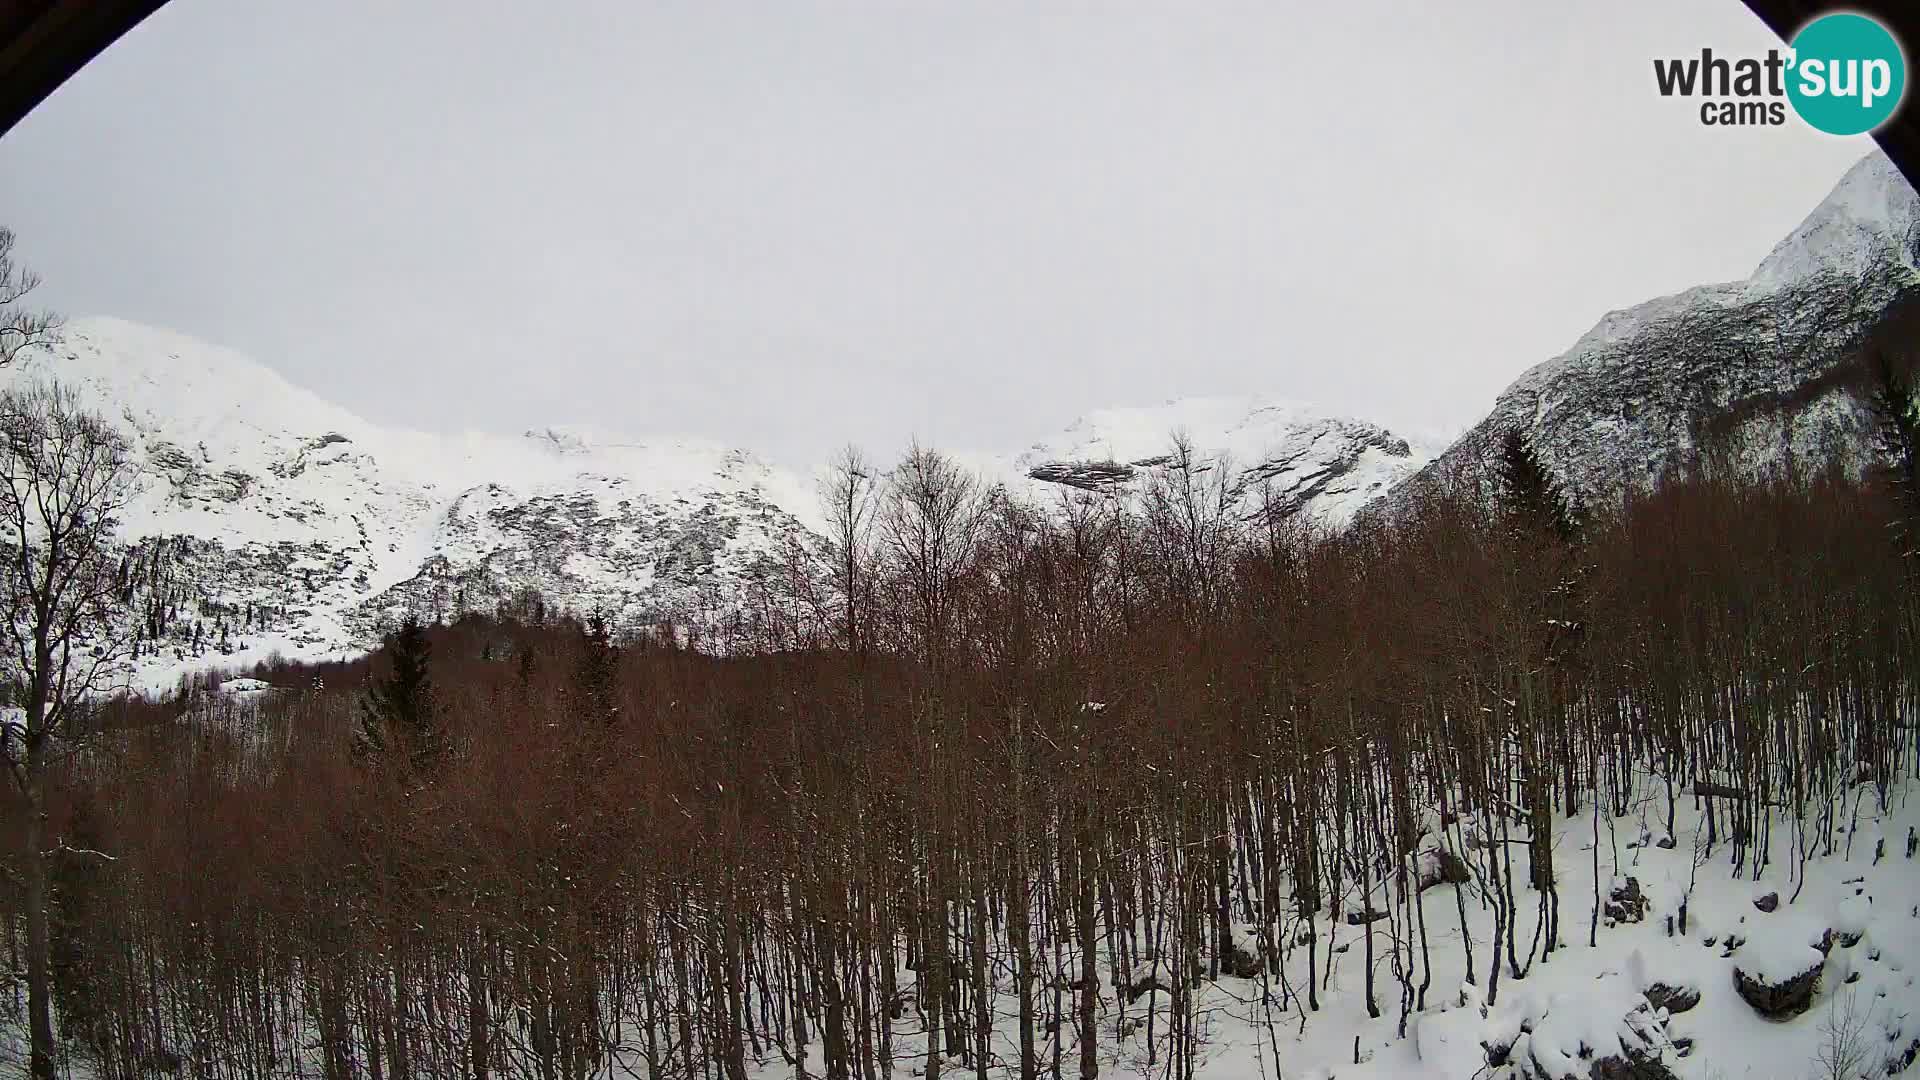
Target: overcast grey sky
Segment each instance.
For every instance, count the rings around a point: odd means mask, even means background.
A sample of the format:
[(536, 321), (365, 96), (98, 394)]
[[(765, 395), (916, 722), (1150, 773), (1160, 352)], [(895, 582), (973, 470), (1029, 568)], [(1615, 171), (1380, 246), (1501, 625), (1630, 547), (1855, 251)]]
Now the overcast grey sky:
[(374, 421), (448, 431), (581, 422), (632, 434), (701, 434), (804, 467), (849, 438), (888, 454), (912, 435), (955, 449), (1015, 451), (1092, 408), (1207, 394), (1275, 393), (1399, 425), (1458, 430), (1520, 371), (1566, 348), (1605, 311), (1706, 281), (1742, 277), (1870, 145), (1804, 128), (1705, 129), (1692, 106), (1655, 95), (1652, 57), (1762, 50), (1777, 42), (1738, 0), (1344, 0), (1310, 12), (1304, 4), (1203, 2), (596, 0), (172, 0), (0, 140), (0, 209), (61, 310), (147, 321), (239, 348)]

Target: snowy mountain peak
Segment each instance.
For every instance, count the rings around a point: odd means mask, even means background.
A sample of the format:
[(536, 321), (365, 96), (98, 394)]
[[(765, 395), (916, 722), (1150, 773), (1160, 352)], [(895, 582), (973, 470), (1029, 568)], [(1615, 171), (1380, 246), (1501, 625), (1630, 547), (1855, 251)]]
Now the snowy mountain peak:
[(687, 437), (642, 439), (583, 424), (554, 424), (526, 430), (521, 436), (543, 451), (560, 455), (596, 455), (632, 453), (671, 453), (712, 456), (717, 459), (731, 456), (743, 460), (753, 457), (747, 451), (727, 447), (713, 441)]
[(1864, 272), (1874, 258), (1889, 257), (1912, 268), (1920, 238), (1916, 233), (1916, 203), (1913, 189), (1884, 152), (1875, 150), (1853, 166), (1824, 200), (1758, 265), (1748, 284), (1755, 289), (1769, 289), (1806, 278), (1824, 269), (1856, 274)]
[(1129, 484), (1166, 463), (1174, 436), (1183, 434), (1204, 459), (1224, 462), (1240, 471), (1242, 490), (1267, 489), (1284, 509), (1333, 525), (1345, 524), (1359, 508), (1429, 461), (1442, 447), (1424, 439), (1410, 440), (1369, 422), (1340, 416), (1292, 400), (1267, 397), (1196, 397), (1172, 400), (1158, 407), (1110, 408), (1083, 415), (1056, 437), (1037, 443), (1013, 459), (1014, 472), (1026, 480), (1093, 491)]
[(590, 452), (594, 447), (612, 442), (598, 431), (583, 426), (565, 425), (552, 425), (537, 429), (528, 429), (523, 436), (542, 448), (561, 454), (580, 454)]
[[(383, 624), (409, 608), (435, 617), (481, 609), (536, 591), (577, 610), (602, 609), (626, 625), (666, 618), (682, 621), (719, 614), (792, 543), (818, 548), (820, 509), (812, 480), (769, 465), (746, 451), (692, 438), (636, 439), (583, 426), (549, 425), (513, 435), (423, 433), (374, 426), (235, 351), (120, 319), (76, 320), (55, 347), (25, 354), (0, 374), (0, 384), (56, 376), (125, 431), (143, 483), (125, 521), (153, 590), (141, 639), (150, 675), (205, 663), (216, 639), (232, 664), (261, 658), (273, 647), (310, 656), (369, 644)], [(1892, 305), (1920, 295), (1920, 199), (1878, 153), (1860, 162), (1745, 281), (1700, 287), (1607, 315), (1567, 352), (1528, 371), (1502, 394), (1489, 417), (1443, 453), (1438, 443), (1279, 397), (1202, 397), (1092, 412), (1016, 455), (973, 461), (1016, 491), (1049, 503), (1064, 490), (1128, 490), (1167, 466), (1173, 436), (1184, 433), (1203, 461), (1231, 463), (1242, 495), (1337, 528), (1391, 489), (1410, 491), (1449, 468), (1484, 467), (1506, 428), (1528, 432), (1546, 460), (1585, 496), (1647, 481), (1694, 453), (1713, 426), (1732, 416), (1760, 460), (1841, 440), (1864, 446), (1864, 409), (1830, 373)]]
[(106, 316), (72, 320), (51, 349), (30, 349), (19, 357), (9, 378), (55, 377), (76, 389), (108, 415), (131, 413), (163, 423), (178, 438), (231, 449), (254, 446), (263, 437), (284, 437), (299, 441), (316, 434), (339, 433), (349, 438), (363, 437), (370, 429), (363, 421), (235, 350), (209, 345), (179, 333)]
[(1671, 469), (1694, 462), (1709, 443), (1728, 447), (1736, 466), (1754, 472), (1790, 458), (1805, 464), (1824, 464), (1833, 449), (1858, 461), (1871, 442), (1868, 408), (1836, 372), (1887, 315), (1920, 295), (1920, 197), (1878, 150), (1852, 167), (1826, 198), (1743, 281), (1705, 285), (1607, 314), (1566, 352), (1525, 372), (1499, 396), (1491, 413), (1402, 489), (1410, 497), (1449, 475), (1486, 474), (1504, 431), (1517, 429), (1529, 437), (1544, 458), (1584, 499), (1603, 501), (1626, 490), (1645, 487)]

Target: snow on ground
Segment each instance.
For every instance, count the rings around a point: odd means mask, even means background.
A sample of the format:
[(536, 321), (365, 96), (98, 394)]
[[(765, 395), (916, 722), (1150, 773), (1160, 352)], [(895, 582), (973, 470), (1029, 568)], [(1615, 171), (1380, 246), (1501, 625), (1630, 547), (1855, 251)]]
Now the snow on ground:
[[(1197, 987), (1194, 1007), (1201, 1043), (1196, 1077), (1218, 1080), (1517, 1080), (1590, 1076), (1595, 1059), (1624, 1056), (1658, 1058), (1681, 1080), (1795, 1080), (1810, 1076), (1827, 1019), (1850, 1003), (1863, 1020), (1861, 1038), (1876, 1078), (1920, 1045), (1920, 858), (1907, 855), (1906, 838), (1920, 823), (1919, 785), (1897, 787), (1884, 816), (1864, 786), (1841, 800), (1831, 856), (1814, 853), (1801, 873), (1790, 820), (1776, 817), (1772, 858), (1760, 874), (1734, 872), (1729, 843), (1706, 848), (1703, 821), (1683, 794), (1669, 847), (1663, 794), (1651, 792), (1626, 816), (1596, 823), (1585, 814), (1559, 822), (1554, 845), (1561, 900), (1563, 945), (1519, 980), (1503, 968), (1496, 997), (1487, 985), (1492, 917), (1473, 884), (1436, 883), (1419, 894), (1430, 942), (1433, 977), (1424, 1008), (1409, 1016), (1405, 1038), (1398, 1037), (1399, 993), (1385, 939), (1394, 920), (1374, 923), (1379, 1019), (1369, 1019), (1364, 1006), (1364, 928), (1321, 918), (1322, 985), (1319, 1011), (1307, 1013), (1300, 995), (1307, 977), (1304, 949), (1294, 949), (1284, 975), (1296, 995), (1283, 999), (1281, 978), (1223, 978)], [(1150, 990), (1122, 1011), (1109, 969), (1102, 971), (1100, 1074), (1118, 1080), (1165, 1078), (1169, 994)], [(1784, 1019), (1764, 1019), (1735, 991), (1735, 967), (1784, 981), (1811, 965), (1822, 973), (1809, 1009)], [(1018, 1043), (1011, 996), (998, 1000), (992, 1077), (1017, 1075)], [(911, 1007), (896, 1027), (895, 1076), (919, 1075), (926, 1045)], [(1616, 921), (1603, 914), (1611, 895), (1635, 885), (1646, 901), (1644, 919)], [(773, 1049), (750, 1067), (755, 1080), (798, 1077), (793, 1065)], [(1532, 939), (1535, 893), (1518, 894), (1520, 947)], [(610, 1061), (612, 1077), (646, 1077), (646, 1064), (637, 1052)], [(223, 687), (229, 700), (246, 701), (267, 692), (263, 683), (236, 678)], [(0, 1062), (21, 1049), (19, 1028), (0, 1024)], [(805, 1049), (806, 1077), (825, 1075), (818, 1042)], [(1603, 913), (1595, 947), (1587, 945), (1598, 879)], [(1077, 1050), (1069, 1040), (1061, 1072), (1078, 1076)], [(1471, 940), (1476, 983), (1462, 979), (1467, 941)], [(1167, 964), (1157, 960), (1134, 973), (1168, 979)], [(1476, 823), (1464, 819), (1451, 837), (1473, 837)], [(1391, 891), (1376, 888), (1369, 904), (1390, 904)], [(1523, 848), (1516, 848), (1515, 874), (1524, 883)], [(972, 1071), (950, 1056), (945, 1067), (958, 1075)], [(902, 967), (898, 984), (912, 988), (916, 974)], [(1361, 897), (1349, 893), (1342, 908), (1358, 910)], [(1149, 1009), (1159, 1045), (1148, 1047)], [(1462, 935), (1459, 906), (1464, 899), (1468, 939)], [(1505, 1064), (1489, 1065), (1489, 1046)]]
[[(1496, 1004), (1485, 1006), (1492, 917), (1469, 884), (1464, 887), (1478, 985), (1462, 983), (1464, 953), (1454, 885), (1436, 884), (1421, 895), (1435, 973), (1425, 1009), (1410, 1017), (1407, 1039), (1396, 1038), (1399, 992), (1387, 959), (1386, 921), (1375, 923), (1379, 1020), (1365, 1014), (1362, 928), (1335, 921), (1334, 962), (1317, 1012), (1308, 1014), (1297, 999), (1281, 1007), (1279, 980), (1271, 981), (1272, 1003), (1263, 1003), (1261, 981), (1227, 977), (1196, 992), (1203, 1046), (1196, 1076), (1224, 1080), (1323, 1078), (1327, 1080), (1516, 1080), (1525, 1073), (1487, 1068), (1487, 1041), (1550, 1067), (1546, 1075), (1587, 1077), (1594, 1056), (1658, 1053), (1681, 1080), (1791, 1080), (1811, 1076), (1822, 1026), (1836, 1004), (1849, 995), (1869, 1018), (1865, 1037), (1877, 1078), (1920, 1037), (1920, 995), (1913, 962), (1920, 956), (1920, 858), (1905, 858), (1906, 831), (1920, 822), (1912, 784), (1898, 790), (1884, 821), (1867, 794), (1850, 854), (1842, 831), (1833, 856), (1810, 859), (1803, 888), (1788, 848), (1791, 826), (1776, 818), (1774, 858), (1759, 877), (1731, 874), (1731, 848), (1724, 840), (1707, 853), (1701, 820), (1683, 794), (1671, 849), (1655, 845), (1664, 832), (1665, 795), (1655, 795), (1628, 817), (1604, 822), (1599, 829), (1601, 904), (1620, 880), (1631, 876), (1649, 901), (1644, 921), (1599, 926), (1597, 948), (1587, 944), (1594, 894), (1594, 822), (1587, 815), (1561, 822), (1554, 845), (1561, 892), (1562, 947), (1518, 981), (1503, 969)], [(1159, 1078), (1166, 1070), (1164, 1050), (1150, 1063), (1143, 1032), (1147, 1001), (1165, 1040), (1167, 994), (1152, 993), (1127, 1011), (1135, 1033), (1113, 1045), (1120, 1015), (1111, 990), (1103, 997), (1101, 1076)], [(1785, 978), (1806, 962), (1822, 965), (1821, 985), (1808, 1011), (1786, 1020), (1763, 1019), (1734, 990), (1733, 968), (1745, 964)], [(1698, 1004), (1674, 1016), (1649, 1004), (1644, 992), (1653, 987), (1697, 990)], [(1009, 999), (1000, 1003), (996, 1050), (1002, 1061), (1018, 1064), (1017, 1032)], [(924, 1039), (911, 1032), (900, 1041), (896, 1068), (924, 1063)], [(1519, 947), (1530, 941), (1535, 894), (1520, 891)], [(1296, 949), (1287, 977), (1297, 991), (1306, 981), (1305, 955)], [(777, 1055), (757, 1070), (764, 1080), (795, 1075)], [(1780, 906), (1771, 914), (1758, 910), (1754, 900), (1777, 892)], [(1830, 930), (1837, 936), (1826, 956), (1811, 945)], [(1682, 902), (1687, 906), (1688, 933), (1677, 931)], [(808, 1075), (822, 1075), (816, 1046)], [(1874, 839), (1890, 838), (1876, 862)], [(969, 1072), (950, 1057), (945, 1069)], [(1070, 1048), (1064, 1073), (1078, 1065)]]
[(167, 655), (145, 657), (128, 672), (124, 686), (131, 693), (154, 696), (175, 691), (187, 675), (218, 678), (227, 686), (236, 681), (225, 676), (253, 670), (257, 665), (281, 659), (297, 659), (313, 663), (354, 659), (364, 652), (350, 647), (316, 648), (310, 643), (299, 641), (283, 635), (255, 633), (247, 636), (226, 655), (217, 654), (186, 664)]

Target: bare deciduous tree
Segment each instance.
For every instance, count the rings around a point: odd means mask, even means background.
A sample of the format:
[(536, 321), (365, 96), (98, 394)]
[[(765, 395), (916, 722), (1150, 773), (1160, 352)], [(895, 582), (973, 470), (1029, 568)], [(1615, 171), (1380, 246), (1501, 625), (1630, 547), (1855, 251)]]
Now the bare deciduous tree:
[(827, 523), (827, 537), (833, 548), (833, 576), (836, 589), (842, 596), (844, 624), (841, 637), (850, 654), (859, 655), (866, 634), (861, 603), (870, 588), (868, 580), (876, 512), (879, 506), (876, 471), (858, 448), (849, 444), (836, 455), (820, 485), (819, 495)]
[(882, 543), (901, 583), (912, 633), (937, 671), (950, 640), (960, 583), (972, 554), (980, 525), (982, 501), (978, 480), (948, 457), (915, 444), (894, 471), (879, 525)]
[(1850, 992), (1836, 997), (1829, 1004), (1828, 1013), (1821, 1023), (1820, 1038), (1815, 1060), (1814, 1080), (1856, 1080), (1872, 1073), (1869, 1040), (1870, 1012), (1860, 1007), (1857, 994)]
[(49, 344), (61, 324), (59, 317), (51, 313), (31, 310), (21, 305), (24, 298), (39, 286), (41, 278), (29, 269), (16, 263), (13, 254), (15, 237), (11, 230), (0, 225), (0, 368), (9, 364), (20, 351), (31, 346)]
[(32, 1076), (49, 1080), (56, 1074), (51, 1016), (48, 911), (49, 860), (70, 854), (62, 838), (45, 836), (45, 776), (52, 756), (84, 735), (85, 710), (108, 686), (126, 639), (112, 631), (116, 565), (111, 545), (116, 519), (132, 492), (132, 471), (123, 439), (101, 419), (84, 410), (69, 391), (51, 384), (0, 392), (0, 464), (6, 475), (0, 486), (0, 595), (5, 601), (5, 658), (24, 710), (0, 738), (6, 764), (26, 799), (26, 892)]

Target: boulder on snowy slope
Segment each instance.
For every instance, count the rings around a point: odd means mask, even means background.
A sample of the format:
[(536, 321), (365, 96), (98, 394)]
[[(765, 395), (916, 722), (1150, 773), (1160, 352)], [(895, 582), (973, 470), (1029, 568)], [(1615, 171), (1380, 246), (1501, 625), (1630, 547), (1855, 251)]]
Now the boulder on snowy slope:
[(1370, 907), (1364, 908), (1347, 912), (1345, 918), (1348, 926), (1364, 926), (1388, 918), (1389, 912), (1374, 909)]
[(1845, 897), (1838, 905), (1833, 920), (1833, 930), (1836, 942), (1844, 948), (1851, 948), (1857, 945), (1867, 932), (1870, 915), (1871, 898), (1860, 894)]
[(1687, 1012), (1698, 1005), (1702, 997), (1701, 989), (1685, 976), (1669, 974), (1662, 978), (1649, 975), (1646, 955), (1637, 947), (1627, 956), (1626, 973), (1633, 986), (1640, 989), (1655, 1010), (1663, 1010), (1670, 1016)]
[(1783, 1019), (1798, 1015), (1807, 1009), (1818, 989), (1827, 958), (1824, 950), (1806, 941), (1805, 937), (1788, 932), (1759, 933), (1739, 948), (1733, 972), (1735, 987), (1742, 998), (1762, 1016), (1771, 1019)]
[(1622, 1057), (1608, 1057), (1595, 1060), (1588, 1073), (1589, 1080), (1677, 1080), (1677, 1074), (1662, 1059), (1653, 1059), (1637, 1061)]
[(1649, 1002), (1655, 1009), (1663, 1009), (1671, 1015), (1677, 1015), (1689, 1011), (1698, 1005), (1702, 997), (1702, 991), (1696, 986), (1682, 983), (1678, 985), (1655, 981), (1644, 991)]
[(1648, 901), (1636, 877), (1614, 878), (1604, 910), (1605, 917), (1615, 923), (1626, 922), (1640, 922), (1644, 920), (1648, 905)]
[(1257, 979), (1264, 970), (1264, 962), (1255, 945), (1242, 943), (1240, 934), (1236, 933), (1229, 938), (1224, 952), (1220, 959), (1220, 967), (1223, 974), (1242, 979)]
[(1149, 955), (1144, 971), (1135, 971), (1129, 979), (1121, 984), (1129, 1003), (1135, 1002), (1146, 995), (1155, 992), (1172, 993), (1176, 983), (1171, 970), (1164, 960)]
[(1444, 848), (1429, 848), (1419, 852), (1415, 859), (1416, 885), (1417, 891), (1423, 892), (1430, 887), (1441, 884), (1465, 884), (1471, 880), (1471, 873), (1465, 862), (1457, 855)]
[(1486, 1050), (1487, 1075), (1494, 1080), (1677, 1080), (1667, 1060), (1675, 1047), (1665, 1028), (1665, 1020), (1625, 974), (1609, 973), (1577, 994), (1554, 994), (1543, 1006), (1530, 999), (1490, 1021)]

